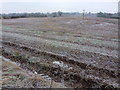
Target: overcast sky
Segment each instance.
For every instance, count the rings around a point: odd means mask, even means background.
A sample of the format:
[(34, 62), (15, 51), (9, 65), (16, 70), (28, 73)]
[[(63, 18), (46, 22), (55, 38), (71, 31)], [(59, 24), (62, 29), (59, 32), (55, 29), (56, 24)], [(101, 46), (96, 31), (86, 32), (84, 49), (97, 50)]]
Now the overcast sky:
[(1, 4), (2, 8), (2, 13), (6, 13), (23, 12), (50, 12), (60, 11), (65, 12), (82, 12), (84, 8), (86, 12), (101, 12), (99, 11), (106, 12), (111, 12), (113, 13), (118, 12), (118, 1), (120, 0), (18, 0), (20, 1), (12, 0), (3, 0)]

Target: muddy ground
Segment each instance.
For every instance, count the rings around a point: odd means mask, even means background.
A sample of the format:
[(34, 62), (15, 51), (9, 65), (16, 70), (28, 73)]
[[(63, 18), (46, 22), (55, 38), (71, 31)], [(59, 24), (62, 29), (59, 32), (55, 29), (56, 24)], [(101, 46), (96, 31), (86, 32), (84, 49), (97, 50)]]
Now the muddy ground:
[(5, 88), (48, 88), (52, 87), (53, 88), (66, 88), (63, 84), (54, 82), (53, 80), (52, 84), (53, 83), (51, 86), (51, 78), (48, 76), (47, 76), (40, 74), (35, 73), (30, 71), (26, 69), (21, 68), (20, 65), (20, 64), (13, 62), (9, 59), (7, 59), (3, 57), (2, 58), (2, 72), (3, 70), (2, 79), (2, 87)]
[[(44, 74), (49, 76), (54, 82), (61, 83), (66, 87), (77, 88), (97, 88), (95, 87), (104, 88), (117, 88), (119, 87), (118, 80), (119, 75), (118, 66), (118, 41), (119, 43), (118, 34), (118, 24), (117, 19), (112, 19), (92, 17), (86, 17), (83, 21), (82, 17), (59, 17), (51, 18), (47, 17), (45, 18), (30, 18), (8, 19), (4, 19), (2, 22), (2, 40), (1, 38), (2, 46), (2, 55), (7, 58), (14, 62), (20, 63), (21, 65), (20, 67), (24, 69), (30, 70), (32, 72), (36, 72), (39, 74)], [(7, 83), (6, 86), (7, 88)]]

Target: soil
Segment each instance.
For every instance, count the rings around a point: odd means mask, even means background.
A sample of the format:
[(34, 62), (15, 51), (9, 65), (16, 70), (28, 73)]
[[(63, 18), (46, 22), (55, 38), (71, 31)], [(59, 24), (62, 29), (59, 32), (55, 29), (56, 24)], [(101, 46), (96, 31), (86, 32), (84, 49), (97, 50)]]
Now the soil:
[(51, 88), (49, 87), (56, 88), (66, 88), (62, 83), (58, 83), (53, 81), (52, 83), (53, 83), (51, 87), (51, 77), (50, 79), (46, 78), (45, 79), (45, 75), (41, 76), (41, 74), (38, 74), (34, 72), (32, 72), (26, 69), (21, 68), (19, 63), (16, 63), (10, 60), (11, 59), (7, 59), (3, 57), (1, 58), (2, 60), (2, 73), (3, 71), (2, 76), (2, 87), (5, 88)]
[[(48, 17), (44, 18), (31, 18), (9, 19), (4, 19), (2, 22), (3, 26), (2, 27), (2, 55), (5, 57), (10, 59), (11, 61), (19, 63), (23, 65), (23, 66), (19, 66), (23, 69), (31, 70), (32, 73), (34, 70), (39, 74), (44, 74), (50, 76), (53, 80), (55, 82), (64, 84), (66, 87), (81, 88), (87, 88), (85, 87), (92, 88), (98, 87), (103, 88), (117, 88), (119, 87), (118, 82), (119, 73), (118, 68), (118, 41), (119, 43), (118, 34), (118, 23), (116, 19), (112, 19), (92, 17), (86, 17), (83, 21), (82, 17), (59, 17), (51, 18)], [(18, 60), (16, 57), (18, 56), (23, 57)], [(66, 67), (61, 67), (61, 65), (63, 65)], [(55, 74), (57, 76), (55, 76), (51, 74)], [(15, 85), (12, 86), (15, 87)], [(53, 63), (56, 62), (58, 63)]]

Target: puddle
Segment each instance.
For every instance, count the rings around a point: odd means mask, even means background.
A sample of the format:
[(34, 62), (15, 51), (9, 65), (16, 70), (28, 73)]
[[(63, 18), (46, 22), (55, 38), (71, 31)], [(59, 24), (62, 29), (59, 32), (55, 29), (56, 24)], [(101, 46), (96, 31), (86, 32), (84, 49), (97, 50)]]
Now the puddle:
[(51, 80), (51, 77), (47, 75), (43, 74), (38, 74), (43, 78), (49, 80)]
[(70, 24), (72, 22), (67, 22), (65, 23)]
[(120, 39), (110, 39), (117, 42), (120, 42)]
[(111, 23), (102, 23), (98, 24), (93, 25), (95, 26), (109, 26), (114, 24)]
[(62, 62), (63, 61), (53, 61), (53, 64), (56, 65), (57, 65), (62, 68), (67, 69), (72, 69), (74, 68), (70, 67)]

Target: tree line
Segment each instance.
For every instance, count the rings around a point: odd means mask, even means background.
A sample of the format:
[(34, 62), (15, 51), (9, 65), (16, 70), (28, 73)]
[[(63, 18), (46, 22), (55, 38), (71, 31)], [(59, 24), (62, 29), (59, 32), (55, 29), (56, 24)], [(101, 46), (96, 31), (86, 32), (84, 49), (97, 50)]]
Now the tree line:
[(76, 12), (72, 13), (65, 13), (64, 11), (64, 13), (60, 11), (57, 12), (49, 13), (39, 13), (41, 12), (33, 13), (14, 13), (4, 14), (0, 14), (1, 18), (6, 19), (20, 18), (24, 18), (35, 17), (57, 17), (66, 16), (70, 16), (71, 15), (72, 16), (81, 14)]
[[(83, 16), (83, 13), (75, 12), (65, 12), (57, 11), (59, 12), (47, 13), (42, 13), (38, 12), (34, 13), (14, 13), (4, 14), (0, 14), (0, 18), (7, 19), (22, 18), (37, 17), (54, 17), (69, 16)], [(92, 16), (97, 17), (95, 16), (99, 17), (108, 18), (120, 19), (120, 12), (118, 13), (105, 13), (101, 12), (95, 13), (88, 12), (90, 13), (85, 12), (84, 15), (85, 16)]]
[[(10, 19), (19, 18), (23, 18), (36, 17), (55, 17), (68, 16), (82, 16), (83, 14), (84, 13), (74, 12), (65, 12), (57, 11), (59, 12), (46, 13), (42, 13), (38, 12), (34, 13), (14, 13), (4, 14), (0, 14), (1, 18), (6, 19)], [(85, 16), (96, 16), (96, 14), (90, 13), (85, 13)]]
[(98, 14), (97, 12), (97, 17), (109, 18), (120, 19), (120, 12), (116, 13), (107, 13), (99, 12)]
[(56, 12), (50, 13), (39, 13), (41, 12), (33, 13), (14, 13), (4, 14), (0, 14), (1, 18), (6, 19), (18, 18), (22, 18), (33, 17), (50, 17), (48, 16), (55, 17), (62, 16), (62, 12), (60, 11)]

